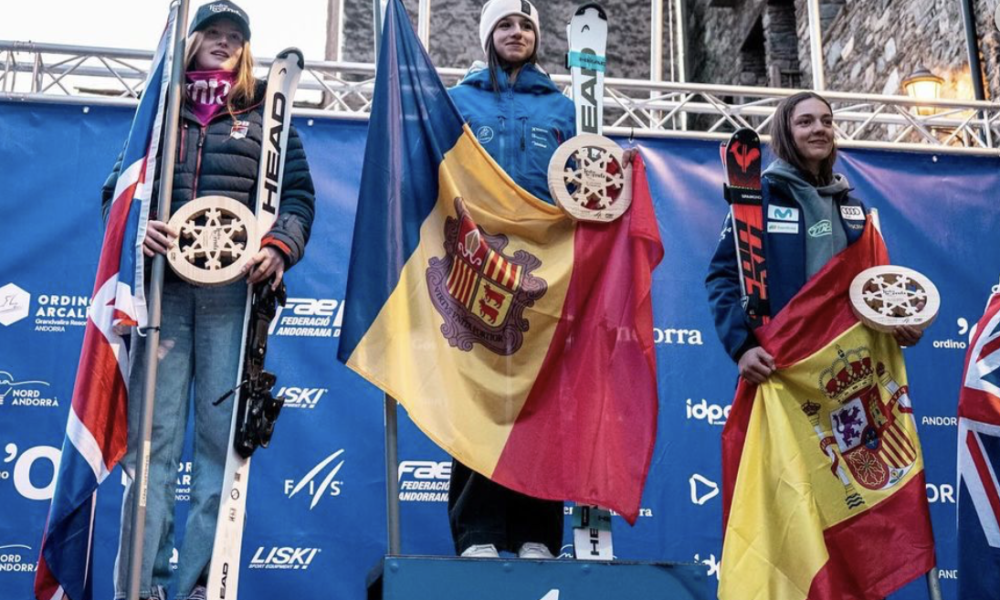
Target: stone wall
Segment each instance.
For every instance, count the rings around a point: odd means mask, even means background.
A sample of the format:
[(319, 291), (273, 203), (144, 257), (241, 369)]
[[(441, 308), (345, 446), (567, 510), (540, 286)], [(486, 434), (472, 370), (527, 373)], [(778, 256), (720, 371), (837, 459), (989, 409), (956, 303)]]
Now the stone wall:
[[(974, 98), (968, 64), (960, 0), (821, 0), (825, 76), (828, 89), (875, 94), (902, 94), (901, 81), (921, 65), (945, 79), (942, 97), (967, 99)], [(748, 0), (729, 4), (715, 0), (690, 0), (689, 25), (692, 64), (696, 65), (691, 80), (705, 83), (805, 87), (812, 86), (807, 0)], [(1000, 0), (973, 0), (989, 97), (1000, 98), (1000, 35), (992, 18)], [(762, 56), (766, 67), (762, 76), (758, 62)], [(799, 85), (790, 84), (798, 76)]]
[[(651, 9), (649, 0), (617, 0), (603, 3), (609, 11), (608, 77), (646, 79), (650, 71), (650, 31)], [(467, 68), (473, 61), (484, 59), (477, 31), (482, 0), (432, 0), (430, 55), (436, 66)], [(565, 73), (564, 59), (567, 48), (566, 27), (575, 9), (582, 2), (570, 0), (536, 0), (535, 4), (541, 15), (542, 42), (539, 55), (542, 66), (551, 73)], [(372, 62), (373, 54), (372, 0), (342, 0), (344, 4), (344, 34), (343, 61)], [(665, 33), (664, 67), (665, 78), (669, 79), (670, 37)], [(403, 0), (415, 27), (419, 0)]]

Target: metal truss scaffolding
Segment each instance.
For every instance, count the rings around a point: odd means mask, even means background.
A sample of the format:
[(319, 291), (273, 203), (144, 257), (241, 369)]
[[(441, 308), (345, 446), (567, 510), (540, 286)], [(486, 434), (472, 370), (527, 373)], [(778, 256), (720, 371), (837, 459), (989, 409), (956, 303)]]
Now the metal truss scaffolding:
[[(680, 137), (696, 139), (726, 139), (735, 128), (747, 126), (766, 133), (778, 102), (798, 90), (607, 78), (605, 82), (605, 132), (611, 135), (642, 137)], [(941, 153), (1000, 156), (1000, 103), (968, 100), (939, 100), (922, 103), (908, 97), (824, 91), (823, 95), (834, 105), (834, 123), (839, 146)], [(135, 105), (153, 53), (148, 51), (0, 41), (0, 100), (88, 105)], [(296, 100), (296, 114), (312, 118), (367, 119), (371, 106), (375, 69), (374, 64), (309, 61)], [(450, 86), (465, 74), (460, 69), (438, 69), (443, 81)], [(557, 75), (552, 78), (560, 85), (569, 88), (569, 76)], [(270, 58), (257, 61), (263, 74), (271, 62)]]

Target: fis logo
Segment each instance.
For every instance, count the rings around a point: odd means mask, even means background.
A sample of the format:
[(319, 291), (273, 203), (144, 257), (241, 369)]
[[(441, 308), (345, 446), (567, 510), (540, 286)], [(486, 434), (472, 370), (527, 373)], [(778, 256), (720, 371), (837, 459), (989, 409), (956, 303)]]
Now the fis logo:
[[(16, 444), (8, 443), (5, 447), (4, 456), (0, 465), (0, 481), (13, 479), (15, 490), (23, 497), (30, 500), (47, 501), (51, 499), (55, 488), (55, 479), (61, 459), (61, 452), (59, 448), (48, 446), (34, 446), (20, 453)], [(48, 476), (48, 481), (39, 487), (36, 482), (41, 484), (39, 474)], [(34, 468), (39, 461), (44, 461), (51, 464), (45, 467)], [(33, 469), (37, 475), (32, 478)]]
[(267, 569), (300, 570), (308, 569), (317, 555), (321, 552), (321, 548), (277, 547), (268, 548), (261, 545), (256, 551), (249, 565), (249, 569)]
[(35, 572), (36, 562), (38, 556), (38, 552), (33, 552), (30, 546), (19, 544), (11, 544), (7, 545), (0, 545), (0, 573), (17, 572), (31, 573)]
[(31, 380), (17, 381), (10, 372), (0, 371), (0, 405), (4, 405), (10, 399), (9, 404), (15, 406), (33, 406), (58, 407), (58, 399), (43, 397), (41, 389), (30, 389), (40, 386), (49, 387), (50, 383), (39, 380)]
[(699, 554), (695, 554), (694, 559), (696, 562), (704, 565), (708, 568), (708, 576), (714, 576), (718, 580), (720, 575), (719, 573), (721, 562), (716, 560), (715, 554), (709, 554), (707, 558), (701, 559)]
[(28, 316), (31, 296), (29, 293), (13, 283), (8, 283), (0, 288), (0, 323), (4, 326), (8, 326), (21, 320)]
[(289, 409), (314, 409), (322, 397), (328, 393), (329, 389), (324, 388), (284, 387), (282, 387), (275, 396), (284, 398), (284, 408)]
[(342, 322), (344, 301), (332, 299), (289, 298), (284, 307), (278, 306), (276, 315), (269, 328), (268, 335), (302, 337), (339, 337)]
[(417, 461), (402, 461), (398, 467), (399, 493), (399, 501), (414, 502), (447, 502), (451, 473), (451, 462)]
[(689, 480), (691, 502), (697, 505), (703, 505), (713, 498), (719, 495), (720, 492), (718, 484), (697, 473), (691, 476)]
[[(284, 480), (284, 493), (290, 499), (304, 491), (311, 496), (310, 511), (314, 508), (324, 496), (340, 496), (344, 481), (335, 479), (344, 464), (344, 460), (334, 463), (344, 453), (344, 449), (340, 449), (327, 457), (319, 463), (299, 481), (289, 480)], [(317, 482), (322, 472), (322, 479)]]
[(709, 404), (704, 398), (698, 403), (693, 403), (689, 397), (686, 403), (686, 411), (687, 419), (705, 420), (712, 425), (725, 425), (731, 410), (731, 405), (727, 405)]

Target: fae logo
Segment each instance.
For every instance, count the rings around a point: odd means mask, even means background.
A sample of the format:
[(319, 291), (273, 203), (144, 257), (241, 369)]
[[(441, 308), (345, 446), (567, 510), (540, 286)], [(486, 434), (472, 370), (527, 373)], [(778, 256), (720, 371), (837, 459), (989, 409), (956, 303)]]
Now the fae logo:
[(331, 299), (289, 298), (284, 307), (278, 305), (276, 315), (269, 328), (268, 335), (300, 337), (339, 337), (342, 322), (344, 301)]
[(699, 554), (695, 554), (694, 559), (696, 562), (708, 566), (708, 576), (714, 576), (718, 580), (720, 575), (719, 572), (719, 568), (721, 564), (721, 561), (717, 561), (714, 554), (709, 554), (707, 559), (701, 559)]
[(702, 334), (699, 330), (693, 329), (659, 328), (654, 327), (654, 344), (661, 344), (692, 345), (703, 345)]
[(691, 502), (697, 505), (703, 505), (713, 498), (720, 494), (719, 485), (699, 474), (695, 473), (689, 478)]
[(939, 503), (954, 504), (956, 503), (954, 486), (951, 484), (937, 484), (925, 483), (926, 489), (929, 504)]
[(725, 425), (731, 410), (731, 405), (708, 404), (706, 399), (702, 399), (699, 403), (695, 403), (689, 398), (686, 402), (686, 414), (688, 420), (693, 419), (706, 421), (711, 425)]
[(284, 480), (284, 492), (290, 500), (305, 489), (312, 498), (310, 505), (310, 511), (319, 503), (320, 499), (326, 496), (339, 496), (342, 491), (341, 486), (345, 483), (341, 480), (335, 480), (340, 470), (344, 464), (344, 460), (340, 460), (337, 464), (329, 469), (319, 484), (315, 481), (322, 472), (344, 453), (344, 449), (340, 449), (322, 460), (299, 481), (291, 480)]
[[(61, 457), (60, 449), (49, 446), (36, 446), (19, 453), (17, 445), (9, 442), (5, 447), (5, 455), (2, 462), (5, 466), (13, 463), (13, 481), (16, 491), (23, 497), (30, 500), (46, 501), (51, 499), (55, 488), (55, 480)], [(0, 472), (0, 481), (11, 479), (11, 472), (4, 466)], [(40, 460), (49, 462), (51, 467), (34, 469), (35, 464)], [(43, 475), (44, 485), (36, 485), (39, 474)], [(36, 475), (33, 482), (32, 473)]]
[(284, 408), (289, 409), (314, 409), (322, 397), (330, 391), (326, 388), (283, 387), (282, 387), (275, 396), (284, 399)]
[(36, 569), (36, 562), (38, 554), (32, 551), (30, 546), (19, 544), (11, 544), (7, 545), (0, 545), (0, 573), (15, 572), (26, 572), (33, 573)]
[(417, 461), (402, 461), (398, 467), (399, 497), (400, 501), (411, 502), (447, 502), (451, 473), (451, 462)]
[(28, 316), (30, 304), (31, 295), (27, 292), (13, 283), (9, 283), (0, 288), (0, 324), (8, 326), (21, 320)]
[(58, 407), (58, 400), (54, 398), (43, 398), (42, 392), (38, 389), (29, 388), (41, 386), (49, 387), (50, 383), (39, 380), (31, 380), (17, 381), (10, 372), (0, 371), (0, 405), (4, 405), (10, 397), (12, 406), (53, 406)]
[(262, 545), (256, 551), (249, 565), (249, 569), (267, 569), (300, 570), (308, 569), (317, 555), (321, 552), (321, 548), (279, 547), (268, 548)]

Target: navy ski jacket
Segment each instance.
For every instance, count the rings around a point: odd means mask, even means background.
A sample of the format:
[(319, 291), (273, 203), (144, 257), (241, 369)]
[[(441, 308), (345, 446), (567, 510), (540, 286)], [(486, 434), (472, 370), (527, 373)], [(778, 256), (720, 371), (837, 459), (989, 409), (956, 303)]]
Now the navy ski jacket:
[[(765, 229), (764, 252), (768, 271), (767, 276), (770, 316), (776, 315), (806, 283), (806, 235), (804, 215), (785, 181), (765, 175), (762, 179), (763, 210)], [(731, 215), (727, 213), (718, 245), (710, 264), (706, 282), (709, 302), (718, 336), (728, 354), (737, 362), (746, 351), (759, 345), (752, 331), (741, 303), (741, 290)], [(852, 244), (859, 239), (864, 228), (867, 210), (862, 202), (845, 191), (833, 198), (840, 208), (841, 221), (847, 235), (848, 244)]]
[(530, 193), (546, 202), (553, 203), (548, 187), (547, 175), (549, 162), (555, 150), (560, 144), (576, 134), (574, 105), (571, 100), (561, 93), (550, 77), (530, 62), (522, 67), (512, 88), (504, 71), (497, 72), (500, 89), (499, 96), (493, 89), (488, 68), (472, 69), (457, 86), (449, 89), (449, 94), (480, 143), (515, 182)]
[[(263, 104), (266, 82), (258, 82), (255, 100), (251, 105), (235, 112), (236, 122), (227, 110), (220, 111), (204, 128), (187, 107), (183, 108), (180, 122), (171, 207), (172, 214), (189, 201), (201, 196), (221, 195), (240, 201), (254, 210), (256, 205), (256, 184), (263, 137)], [(296, 129), (293, 125), (290, 130), (282, 183), (282, 191), (277, 220), (264, 239), (262, 244), (277, 247), (286, 259), (286, 268), (301, 260), (310, 235), (315, 209), (315, 192), (304, 149)], [(102, 190), (103, 214), (106, 222), (121, 167), (122, 154), (118, 159)], [(152, 207), (154, 211), (159, 197), (159, 180), (154, 183)]]

